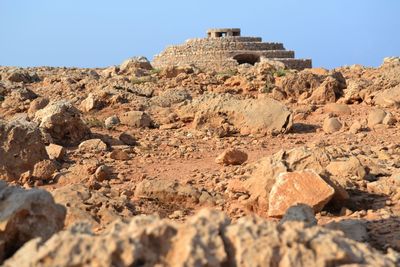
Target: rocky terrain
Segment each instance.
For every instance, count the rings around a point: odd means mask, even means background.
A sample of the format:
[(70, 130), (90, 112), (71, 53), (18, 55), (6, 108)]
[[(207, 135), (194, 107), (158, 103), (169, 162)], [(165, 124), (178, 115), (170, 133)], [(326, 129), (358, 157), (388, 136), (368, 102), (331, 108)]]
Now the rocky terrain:
[(102, 69), (57, 68), (51, 67), (22, 68), (0, 67), (0, 210), (0, 263), (5, 266), (325, 266), (400, 266), (400, 58), (386, 58), (379, 68), (369, 68), (357, 65), (330, 70), (320, 69), (288, 70), (280, 63), (264, 60), (254, 65), (243, 64), (236, 69), (223, 72), (207, 71), (192, 66), (155, 69), (146, 58), (136, 57), (127, 60), (120, 65)]

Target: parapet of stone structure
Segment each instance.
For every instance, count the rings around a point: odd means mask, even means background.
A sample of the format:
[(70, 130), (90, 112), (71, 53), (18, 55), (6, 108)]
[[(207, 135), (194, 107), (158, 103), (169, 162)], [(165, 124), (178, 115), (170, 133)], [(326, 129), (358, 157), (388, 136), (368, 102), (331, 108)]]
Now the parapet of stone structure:
[(240, 28), (224, 28), (222, 29), (208, 29), (206, 38), (189, 39), (184, 44), (168, 47), (162, 52), (154, 57), (152, 65), (159, 68), (174, 65), (180, 66), (187, 65), (193, 65), (203, 69), (220, 70), (236, 68), (238, 65), (246, 63), (253, 65), (258, 62), (264, 57), (270, 60), (275, 60), (284, 63), (287, 68), (300, 70), (313, 67), (311, 59), (295, 59), (295, 52), (286, 50), (282, 43), (276, 43), (262, 42), (262, 38), (258, 37), (242, 37)]

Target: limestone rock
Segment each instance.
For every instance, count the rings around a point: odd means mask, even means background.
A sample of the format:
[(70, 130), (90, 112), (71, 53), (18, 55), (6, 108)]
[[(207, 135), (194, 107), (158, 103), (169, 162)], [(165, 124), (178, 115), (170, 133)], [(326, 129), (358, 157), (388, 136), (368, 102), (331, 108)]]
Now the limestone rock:
[(64, 225), (65, 211), (64, 207), (55, 203), (51, 195), (46, 191), (35, 189), (27, 190), (17, 187), (9, 186), (4, 182), (0, 180), (0, 219), (1, 223), (0, 232), (0, 264), (6, 257), (10, 256), (26, 242), (34, 238), (40, 237), (44, 241), (51, 237), (55, 233), (63, 228)]
[(223, 131), (222, 136), (227, 135), (231, 132), (238, 132), (242, 134), (259, 133), (285, 133), (292, 127), (292, 112), (280, 103), (272, 99), (267, 98), (255, 99), (243, 99), (227, 94), (206, 94), (194, 99), (191, 103), (180, 108), (178, 115), (182, 120), (193, 121), (193, 128), (207, 130), (216, 133)]
[(102, 228), (114, 221), (121, 218), (125, 218), (133, 216), (134, 208), (130, 202), (119, 197), (109, 197), (100, 192), (88, 189), (87, 187), (81, 184), (72, 184), (55, 189), (52, 194), (56, 202), (65, 206), (67, 210), (65, 221), (65, 226), (70, 226), (78, 222), (86, 222), (94, 229)]
[(394, 107), (398, 108), (399, 106), (400, 108), (400, 85), (397, 86), (392, 88), (391, 88), (378, 92), (374, 98), (374, 101), (375, 105), (385, 108)]
[(61, 160), (65, 155), (66, 151), (64, 147), (56, 144), (49, 144), (46, 148), (47, 153), (50, 159), (59, 160)]
[(280, 221), (280, 225), (286, 222), (295, 221), (299, 221), (303, 222), (307, 226), (312, 226), (317, 225), (317, 221), (314, 214), (314, 210), (309, 206), (305, 204), (299, 204), (292, 206), (288, 209), (287, 210), (283, 217)]
[(118, 117), (116, 115), (112, 115), (114, 116), (111, 116), (105, 119), (104, 124), (107, 129), (111, 129), (113, 127), (119, 125), (120, 121)]
[(319, 212), (327, 204), (334, 194), (334, 189), (325, 182), (315, 171), (309, 170), (303, 170), (305, 171), (289, 172), (279, 174), (271, 190), (269, 197), (269, 204), (268, 215), (272, 217), (281, 217), (286, 213), (287, 209), (294, 205), (301, 203), (311, 206), (315, 212)]
[(215, 159), (216, 163), (226, 165), (240, 165), (244, 163), (247, 159), (248, 157), (247, 153), (244, 152), (237, 149), (230, 149), (226, 150)]
[(349, 131), (354, 134), (355, 134), (361, 131), (363, 127), (361, 123), (362, 122), (356, 121), (355, 120), (351, 126), (350, 125)]
[(86, 140), (79, 144), (79, 150), (82, 152), (92, 152), (96, 153), (104, 151), (108, 150), (107, 149), (107, 145), (100, 139), (88, 139), (90, 140)]
[(62, 100), (47, 105), (44, 109), (39, 110), (35, 115), (34, 121), (38, 123), (40, 127), (44, 129), (44, 131), (50, 134), (56, 144), (66, 146), (71, 146), (78, 145), (80, 141), (90, 134), (90, 130), (81, 118), (80, 112), (70, 103), (66, 101)]
[(44, 160), (35, 164), (32, 174), (33, 177), (35, 177), (35, 179), (38, 179), (46, 181), (52, 179), (53, 174), (58, 170), (58, 166), (51, 160)]
[(347, 265), (384, 266), (394, 267), (400, 262), (400, 255), (394, 252), (386, 255), (364, 244), (345, 238), (343, 233), (318, 226), (304, 228), (304, 224), (300, 222), (290, 222), (280, 225), (255, 217), (243, 217), (233, 223), (221, 212), (204, 210), (181, 224), (174, 223), (168, 220), (161, 220), (154, 216), (137, 216), (126, 222), (117, 222), (111, 225), (104, 231), (98, 234), (91, 232), (86, 225), (79, 225), (56, 234), (43, 244), (37, 239), (30, 241), (11, 258), (5, 262), (5, 267), (16, 266), (22, 267), (31, 266), (97, 266), (101, 267), (122, 266), (208, 266), (212, 267), (223, 266), (307, 266), (311, 267), (324, 266)]
[(179, 183), (175, 181), (172, 181), (163, 179), (147, 180), (147, 179), (140, 182), (136, 187), (134, 195), (137, 197), (141, 198), (145, 197), (156, 198), (161, 201), (165, 202), (172, 201), (190, 201), (196, 203), (201, 195), (199, 191), (195, 188), (189, 184), (185, 185)]
[(352, 156), (347, 159), (348, 160), (334, 161), (330, 162), (329, 165), (326, 166), (326, 170), (331, 174), (335, 176), (342, 177), (351, 177), (355, 176), (359, 179), (361, 180), (365, 177), (366, 173), (366, 171), (357, 157)]
[(49, 99), (44, 97), (39, 97), (35, 99), (30, 103), (28, 111), (27, 111), (29, 116), (32, 117), (34, 117), (34, 115), (38, 110), (42, 109), (49, 103)]
[(123, 150), (119, 149), (116, 149), (112, 151), (109, 155), (111, 159), (118, 160), (128, 160), (130, 157), (128, 153)]
[(174, 104), (182, 102), (186, 100), (191, 100), (192, 98), (189, 92), (184, 89), (174, 88), (172, 89), (168, 89), (160, 94), (160, 95), (156, 96), (151, 99), (151, 103), (158, 106), (163, 107), (169, 107)]
[(122, 124), (138, 128), (145, 127), (149, 127), (151, 124), (151, 120), (148, 114), (144, 112), (140, 111), (130, 111), (122, 114), (119, 118)]
[(333, 133), (338, 131), (342, 128), (342, 124), (337, 118), (333, 117), (331, 118), (326, 118), (323, 123), (323, 131), (326, 133)]
[(373, 128), (375, 125), (382, 124), (387, 114), (384, 110), (380, 109), (375, 109), (370, 112), (368, 116), (368, 127)]
[(43, 138), (38, 127), (33, 123), (22, 120), (7, 122), (0, 120), (0, 179), (8, 181), (14, 181), (18, 180), (21, 174), (27, 171), (32, 171), (35, 164), (43, 160), (48, 159)]
[(145, 57), (139, 56), (141, 57), (133, 57), (126, 60), (119, 66), (120, 72), (119, 70), (119, 74), (132, 75), (133, 75), (137, 77), (143, 76), (141, 74), (143, 70), (149, 70), (153, 69), (150, 63), (146, 57)]

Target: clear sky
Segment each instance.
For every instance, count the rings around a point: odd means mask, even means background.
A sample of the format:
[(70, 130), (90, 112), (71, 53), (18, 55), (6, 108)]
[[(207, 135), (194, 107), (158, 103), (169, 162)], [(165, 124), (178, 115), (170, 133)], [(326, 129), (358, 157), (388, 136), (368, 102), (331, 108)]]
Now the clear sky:
[(360, 64), (371, 66), (378, 66), (386, 56), (400, 56), (400, 0), (248, 0), (244, 1), (224, 0), (181, 1), (167, 0), (160, 1), (110, 0), (0, 0), (0, 65), (25, 66), (57, 66), (100, 67), (119, 64), (125, 59), (134, 56), (144, 55), (150, 59), (169, 45), (182, 43), (188, 38), (203, 37), (207, 28), (220, 27), (241, 27), (242, 35), (263, 37), (265, 41), (284, 42), (286, 49), (295, 50), (298, 58), (312, 58), (314, 66), (331, 68), (343, 65)]

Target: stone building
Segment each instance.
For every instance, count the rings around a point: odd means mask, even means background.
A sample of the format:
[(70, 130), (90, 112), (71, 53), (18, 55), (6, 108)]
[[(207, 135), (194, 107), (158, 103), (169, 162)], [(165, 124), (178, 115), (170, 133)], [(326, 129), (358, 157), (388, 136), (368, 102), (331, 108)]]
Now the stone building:
[(152, 64), (155, 67), (164, 67), (174, 65), (194, 65), (200, 68), (207, 69), (220, 70), (233, 68), (241, 64), (247, 63), (253, 65), (257, 62), (259, 62), (262, 57), (284, 63), (287, 68), (302, 70), (303, 69), (312, 67), (312, 63), (311, 59), (295, 59), (295, 52), (285, 49), (282, 43), (276, 43), (262, 42), (262, 38), (258, 37), (242, 37), (240, 28), (227, 28), (225, 29), (208, 29), (206, 38), (189, 39), (184, 44), (171, 46), (167, 47), (164, 51), (154, 57)]

